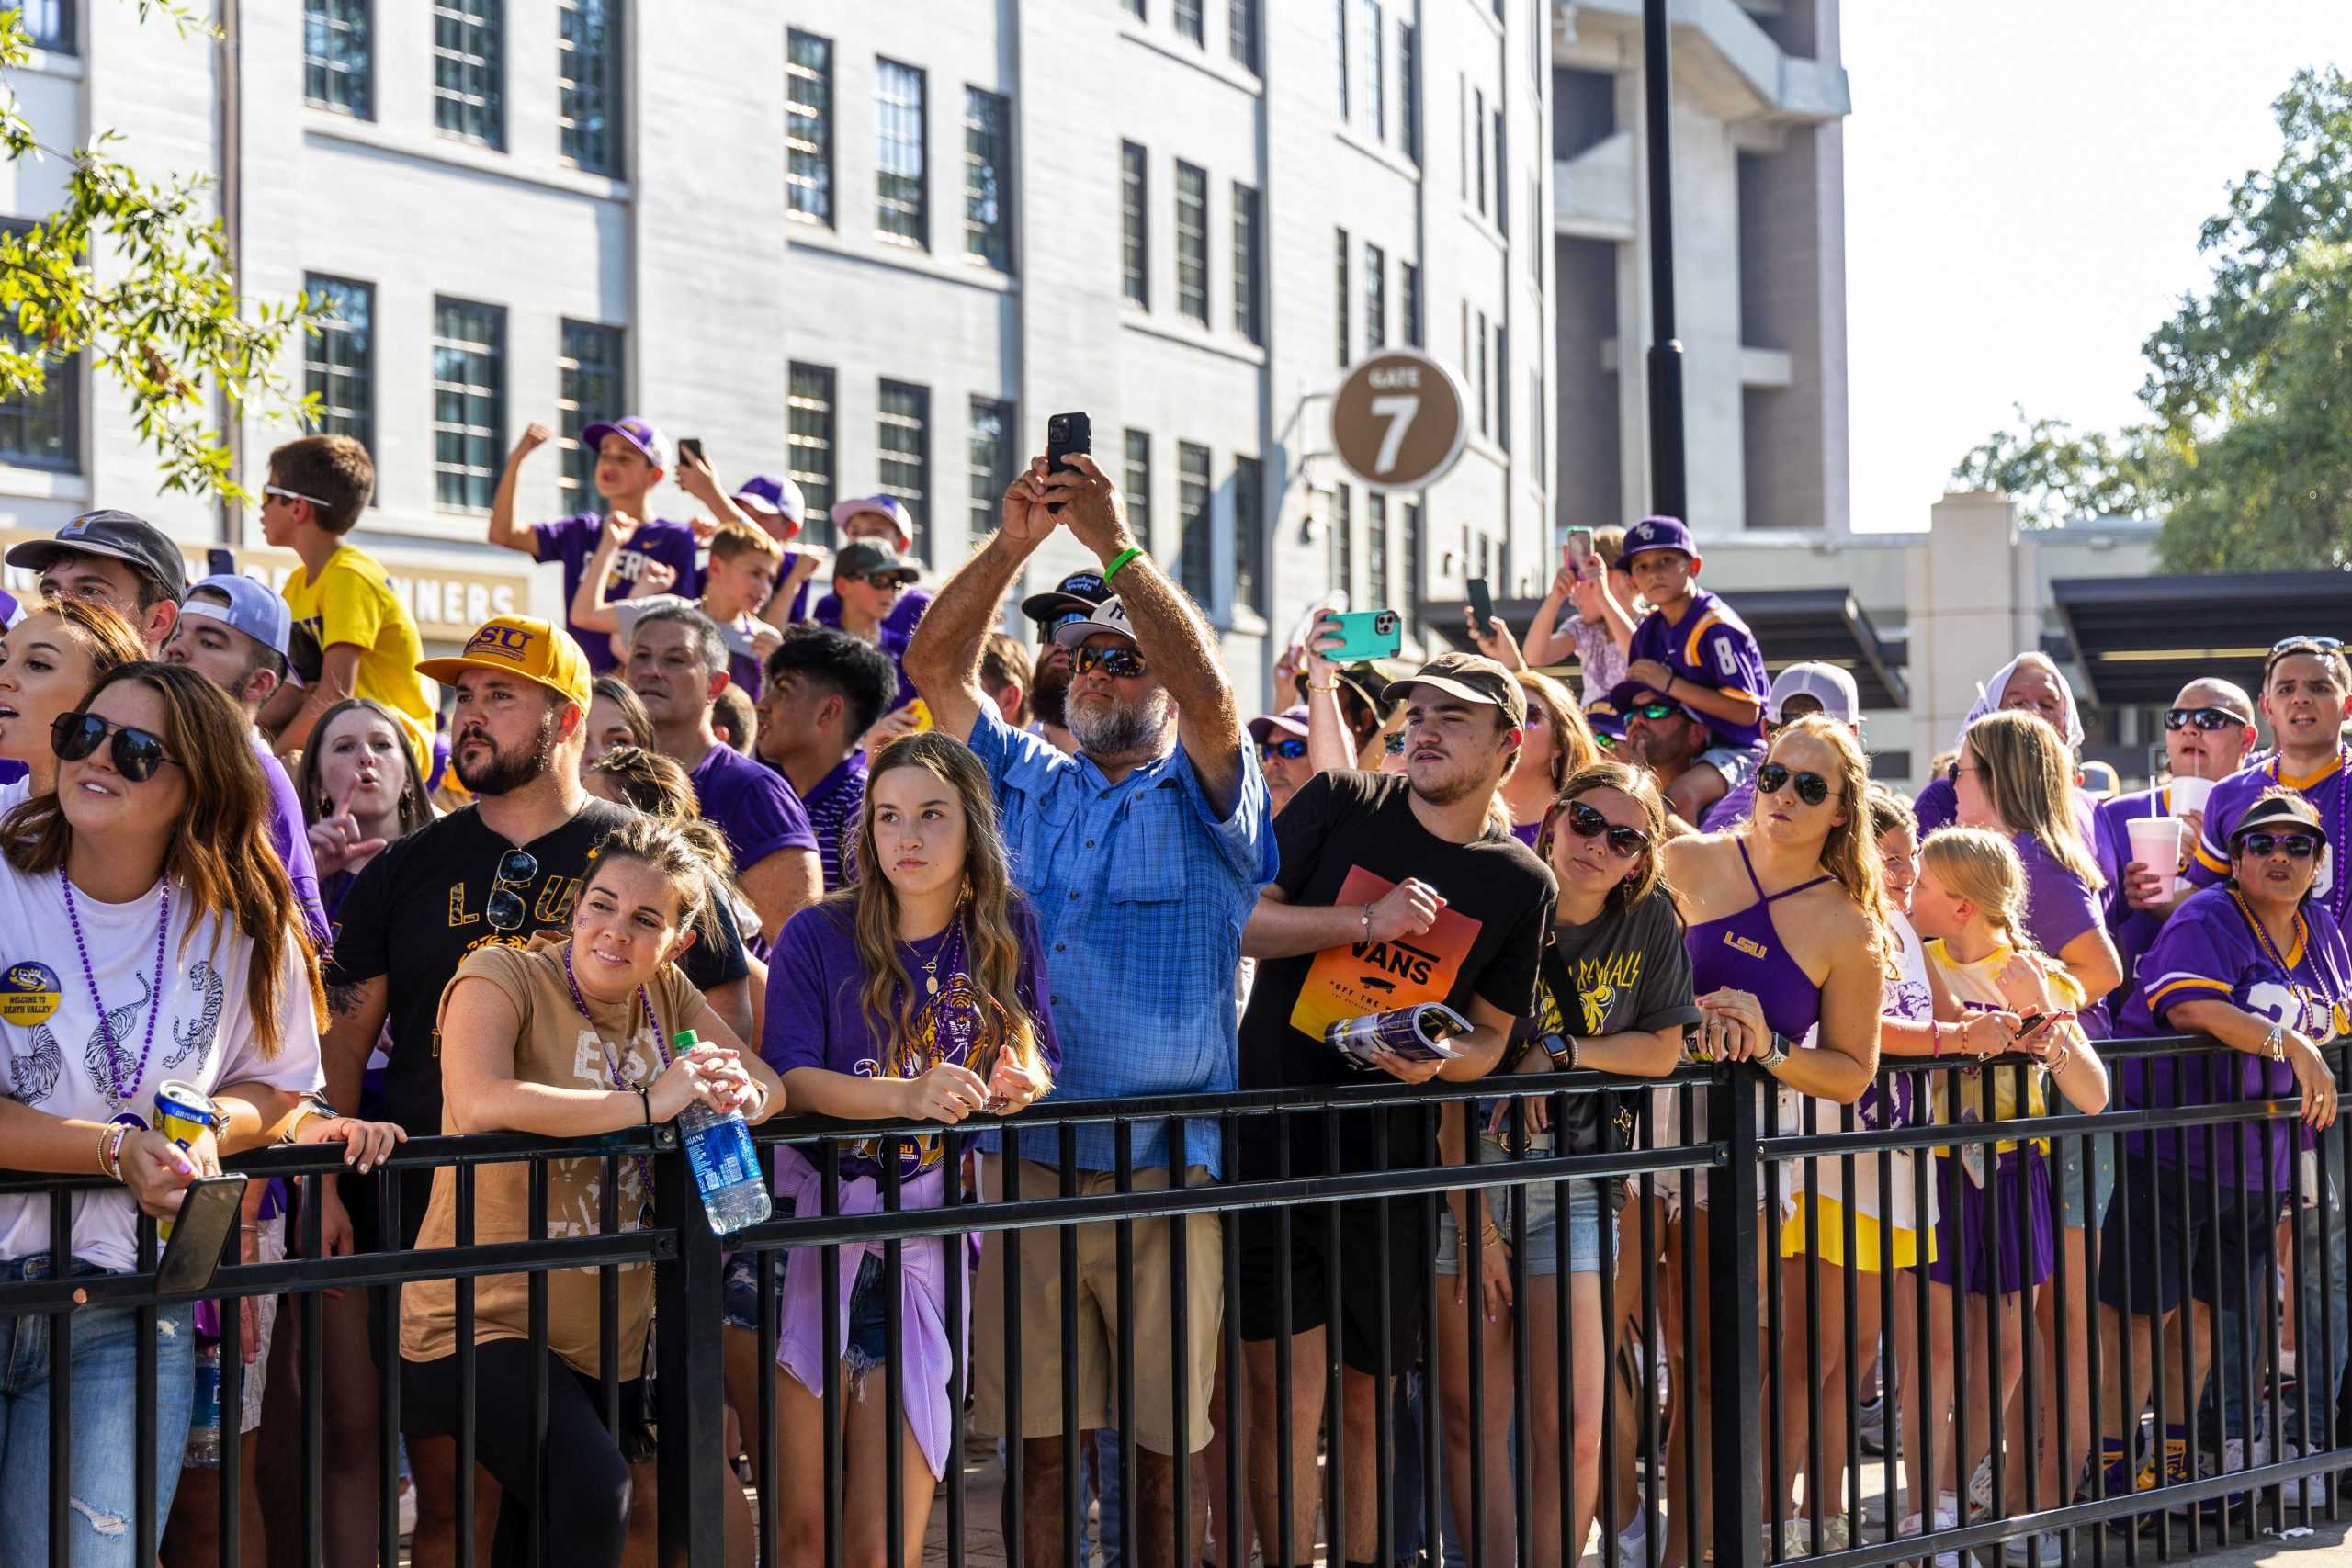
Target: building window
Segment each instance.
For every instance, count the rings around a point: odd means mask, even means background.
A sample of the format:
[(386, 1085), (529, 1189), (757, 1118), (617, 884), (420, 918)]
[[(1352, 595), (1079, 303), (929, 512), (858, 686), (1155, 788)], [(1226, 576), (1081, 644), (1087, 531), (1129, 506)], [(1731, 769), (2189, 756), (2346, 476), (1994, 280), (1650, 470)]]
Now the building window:
[(829, 547), (834, 542), (830, 510), (835, 495), (836, 409), (836, 375), (832, 368), (795, 362), (789, 371), (788, 418), (788, 472), (805, 498), (808, 534), (813, 542)]
[(1544, 384), (1541, 371), (1531, 373), (1529, 407), (1536, 478), (1539, 485), (1548, 481), (1548, 445), (1544, 398)]
[(1173, 0), (1173, 20), (1176, 30), (1193, 44), (1204, 47), (1204, 0)]
[(795, 29), (789, 32), (786, 76), (788, 210), (792, 217), (831, 227), (834, 220), (832, 199), (832, 69), (830, 39)]
[(1260, 70), (1257, 39), (1257, 0), (1231, 0), (1229, 17), (1231, 59), (1244, 69), (1254, 73)]
[(1510, 231), (1508, 199), (1507, 120), (1503, 110), (1499, 107), (1493, 113), (1493, 156), (1496, 219), (1498, 231), (1508, 237)]
[(23, 0), (15, 7), (19, 13), (19, 24), (32, 47), (56, 53), (73, 53), (75, 50), (74, 13), (78, 0)]
[(930, 453), (928, 389), (886, 380), (879, 384), (877, 438), (879, 492), (900, 500), (909, 513), (915, 540), (914, 552), (919, 558), (927, 552), (927, 504)]
[(1476, 211), (1483, 216), (1487, 212), (1487, 154), (1486, 136), (1487, 116), (1483, 89), (1473, 88), (1473, 116), (1470, 128), (1473, 145), (1475, 178), (1473, 187)]
[(1511, 448), (1511, 434), (1510, 363), (1507, 326), (1498, 324), (1495, 330), (1495, 375), (1498, 437), (1501, 449), (1508, 454)]
[(1205, 608), (1209, 599), (1213, 553), (1211, 502), (1210, 453), (1208, 447), (1190, 443), (1179, 443), (1180, 581), (1186, 592)]
[(1367, 243), (1364, 249), (1364, 276), (1363, 280), (1366, 353), (1372, 353), (1384, 348), (1386, 343), (1385, 265), (1385, 252), (1381, 247)]
[(1260, 282), (1262, 253), (1260, 195), (1255, 188), (1237, 182), (1232, 188), (1233, 222), (1233, 300), (1235, 331), (1253, 344), (1263, 343), (1262, 317), (1260, 308)]
[(599, 453), (580, 439), (586, 425), (614, 416), (626, 406), (625, 339), (623, 328), (566, 320), (561, 324), (559, 402), (562, 474), (560, 486), (568, 512), (597, 511), (599, 498), (593, 480)]
[(305, 390), (319, 399), (321, 433), (348, 435), (373, 450), (372, 405), (372, 284), (310, 274), (304, 280), (304, 293), (325, 311), (316, 334), (307, 340), (305, 353)]
[(1419, 268), (1414, 262), (1400, 263), (1400, 333), (1406, 344), (1418, 349), (1423, 345)]
[(503, 0), (433, 0), (435, 125), (445, 134), (495, 148), (503, 146), (502, 55)]
[(876, 81), (876, 226), (879, 236), (889, 242), (928, 248), (928, 230), (925, 168), (925, 74), (922, 69), (877, 57)]
[(40, 393), (24, 393), (0, 400), (0, 462), (20, 467), (71, 472), (80, 469), (78, 390), (82, 369), (82, 358), (77, 353), (60, 359), (43, 359), (43, 386)]
[(501, 307), (444, 298), (435, 299), (434, 353), (435, 504), (444, 511), (488, 512), (504, 457), (503, 427), (505, 310)]
[(1388, 566), (1387, 499), (1385, 493), (1372, 491), (1369, 494), (1366, 542), (1368, 604), (1373, 608), (1392, 608)]
[(1477, 428), (1480, 435), (1491, 434), (1489, 385), (1488, 321), (1482, 310), (1476, 314), (1475, 341), (1477, 417)]
[(1146, 20), (1146, 0), (1123, 0), (1124, 6), (1130, 14), (1139, 20)]
[(1204, 170), (1180, 161), (1176, 164), (1176, 218), (1177, 308), (1180, 313), (1206, 326), (1208, 316), (1208, 272), (1207, 175)]
[(1421, 161), (1422, 149), (1418, 32), (1413, 24), (1400, 24), (1397, 39), (1397, 52), (1401, 150), (1417, 166)]
[(1418, 622), (1422, 607), (1422, 593), (1421, 508), (1417, 504), (1406, 502), (1401, 508), (1400, 565), (1404, 577), (1406, 607), (1411, 618)]
[(1385, 141), (1386, 130), (1386, 108), (1384, 20), (1379, 0), (1364, 0), (1363, 10), (1365, 35), (1365, 85), (1370, 129), (1374, 139)]
[(1349, 59), (1349, 41), (1347, 18), (1349, 0), (1334, 0), (1335, 42), (1338, 113), (1343, 122), (1351, 118)]
[(998, 525), (1004, 493), (1012, 483), (1012, 438), (1018, 427), (1012, 402), (975, 398), (971, 399), (968, 451), (971, 512), (970, 529), (972, 539), (985, 538)]
[(1332, 570), (1332, 588), (1350, 592), (1352, 599), (1354, 548), (1351, 488), (1342, 481), (1334, 491), (1334, 508), (1331, 525)]
[(1262, 462), (1259, 457), (1237, 457), (1234, 479), (1234, 510), (1235, 604), (1262, 614), (1266, 606), (1263, 555), (1266, 538)]
[[(362, 119), (372, 118), (369, 0), (305, 0), (304, 16), (305, 97), (310, 106), (346, 113)], [(52, 9), (70, 16), (71, 5), (64, 0), (52, 0), (51, 6), (28, 5), (23, 15), (28, 28), (42, 10)]]
[(1335, 316), (1337, 364), (1344, 369), (1351, 362), (1351, 341), (1349, 300), (1350, 239), (1346, 230), (1339, 230), (1336, 234), (1335, 254)]
[(1131, 142), (1121, 143), (1123, 253), (1123, 291), (1125, 299), (1139, 308), (1149, 308), (1148, 265), (1148, 172), (1146, 150)]
[(1006, 273), (1011, 270), (1010, 236), (1010, 164), (1008, 103), (1002, 96), (967, 85), (965, 127), (967, 179), (966, 259)]
[(1132, 534), (1148, 548), (1152, 547), (1151, 513), (1151, 438), (1148, 432), (1129, 429), (1125, 432), (1125, 462), (1122, 481), (1123, 496), (1126, 505)]
[(560, 154), (563, 160), (586, 172), (616, 176), (621, 174), (617, 121), (621, 101), (619, 45), (622, 29), (617, 0), (559, 0), (560, 26), (558, 71)]

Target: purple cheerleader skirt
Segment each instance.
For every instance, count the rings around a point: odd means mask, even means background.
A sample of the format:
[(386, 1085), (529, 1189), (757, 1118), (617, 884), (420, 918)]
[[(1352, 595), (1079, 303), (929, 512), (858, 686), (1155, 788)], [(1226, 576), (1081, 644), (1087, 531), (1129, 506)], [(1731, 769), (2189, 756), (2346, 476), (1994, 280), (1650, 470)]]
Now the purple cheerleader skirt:
[[(1998, 1156), (1985, 1188), (1972, 1182), (1957, 1156), (1937, 1159), (1934, 1175), (1942, 1206), (1935, 1223), (1938, 1247), (1928, 1271), (1932, 1281), (1980, 1294), (2008, 1294), (2046, 1281), (2055, 1270), (2055, 1247), (2051, 1180), (2045, 1155), (2031, 1145)], [(1993, 1223), (1997, 1203), (1997, 1237)]]

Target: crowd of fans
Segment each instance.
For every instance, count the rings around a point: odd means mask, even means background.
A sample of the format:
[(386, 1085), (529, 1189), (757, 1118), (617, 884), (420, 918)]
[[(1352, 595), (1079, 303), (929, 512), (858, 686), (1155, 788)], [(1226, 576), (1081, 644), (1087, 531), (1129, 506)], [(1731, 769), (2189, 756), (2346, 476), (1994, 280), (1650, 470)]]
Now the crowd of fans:
[[(2351, 1031), (2343, 649), (2306, 636), (2270, 652), (2258, 704), (2225, 681), (2187, 687), (2165, 717), (2167, 776), (2156, 788), (2095, 801), (2080, 786), (2075, 700), (2036, 652), (2000, 669), (1915, 804), (1872, 783), (1851, 677), (1827, 664), (1769, 666), (1679, 519), (1651, 516), (1566, 556), (1529, 627), (1469, 626), (1480, 654), (1335, 665), (1328, 622), (1283, 655), (1285, 703), (1247, 719), (1208, 623), (1132, 533), (1113, 481), (1083, 456), (1012, 483), (1000, 526), (933, 594), (915, 587), (910, 520), (888, 497), (842, 501), (819, 550), (793, 482), (771, 475), (731, 490), (634, 415), (589, 427), (604, 512), (520, 526), (516, 479), (544, 428), (509, 458), (489, 538), (560, 564), (569, 626), (503, 615), (427, 660), (381, 566), (347, 541), (373, 491), (368, 454), (347, 437), (311, 437), (272, 454), (261, 527), (301, 563), (278, 593), (254, 579), (187, 581), (177, 547), (140, 518), (99, 511), (7, 562), (40, 582), (0, 637), (0, 1146), (10, 1168), (102, 1175), (72, 1206), (71, 1269), (133, 1269), (138, 1212), (164, 1217), (221, 1157), (273, 1141), (340, 1143), (344, 1179), (247, 1190), (243, 1255), (281, 1258), (314, 1204), (327, 1253), (440, 1247), (628, 1227), (650, 1213), (638, 1162), (394, 1167), (397, 1201), (366, 1178), (410, 1135), (517, 1131), (577, 1138), (704, 1106), (960, 1125), (1054, 1095), (1087, 1100), (1314, 1086), (1361, 1071), (1326, 1032), (1351, 1018), (1442, 1002), (1467, 1025), (1449, 1055), (1372, 1052), (1370, 1069), (1408, 1085), (1589, 1070), (1656, 1080), (1690, 1061), (1748, 1062), (1774, 1081), (1781, 1129), (1883, 1128), (2292, 1098), (2301, 1121), (2217, 1124), (2180, 1139), (2027, 1137), (1775, 1168), (1760, 1228), (1785, 1311), (1815, 1313), (1827, 1355), (1768, 1349), (1790, 1552), (1845, 1546), (1849, 1392), (1867, 1378), (1904, 1472), (1905, 1534), (2188, 1475), (2208, 1347), (2256, 1344), (2283, 1301), (2305, 1376), (2297, 1391), (2332, 1419), (2348, 1324), (2341, 1269), (2278, 1284), (2295, 1224), (2344, 1252), (2342, 1204), (2287, 1209), (2290, 1165), (2336, 1113), (2323, 1046)], [(1532, 1477), (1526, 1523), (1542, 1564), (1573, 1562), (1597, 1523), (1685, 1568), (1710, 1540), (1709, 1182), (1475, 1185), (1447, 1194), (1431, 1278), (1418, 1209), (1373, 1200), (1136, 1227), (1022, 1251), (873, 1244), (839, 1252), (835, 1309), (814, 1250), (735, 1254), (724, 1301), (729, 1438), (696, 1462), (777, 1456), (787, 1561), (822, 1561), (825, 1456), (843, 1455), (845, 1562), (879, 1562), (894, 1515), (915, 1561), (958, 1420), (950, 1299), (969, 1302), (972, 1427), (1018, 1446), (1028, 1565), (1057, 1563), (1073, 1489), (1147, 1564), (1182, 1562), (1179, 1472), (1215, 1443), (1246, 1444), (1241, 1516), (1207, 1527), (1275, 1564), (1374, 1554), (1386, 1494), (1401, 1540), (1457, 1561), (1472, 1532), (1491, 1556), (1516, 1540), (1515, 1491), (1471, 1465), (1514, 1451)], [(542, 1351), (522, 1275), (329, 1296), (321, 1355), (330, 1560), (372, 1562), (380, 1533), (379, 1355), (395, 1355), (414, 1562), (451, 1562), (464, 1485), (483, 1546), (511, 1562), (535, 1513), (552, 1560), (650, 1561), (650, 1270), (548, 1276)], [(40, 1348), (0, 1385), (0, 1560), (48, 1551), (47, 1399), (71, 1403), (74, 1561), (131, 1562), (134, 1471), (122, 1457), (140, 1351), (131, 1314), (76, 1315), (69, 1378), (52, 1384)], [(220, 1313), (165, 1308), (153, 1343), (162, 1555), (210, 1562), (221, 1508), (256, 1553), (283, 1516), (265, 1506), (271, 1445), (292, 1427), (290, 1320), (243, 1302), (244, 1497), (189, 1445), (198, 1365), (224, 1338)], [(1424, 1116), (1255, 1117), (1229, 1152), (1206, 1122), (1073, 1129), (1077, 1193), (1410, 1167), (1423, 1159)], [(1434, 1121), (1448, 1165), (1705, 1135), (1695, 1097), (1657, 1089), (1544, 1100), (1447, 1101)], [(1069, 1190), (1060, 1130), (903, 1145), (899, 1206)], [(1652, 1366), (1673, 1476), (1664, 1519), (1640, 1506), (1618, 1422), (1618, 1495), (1602, 1496), (1605, 1389)], [(836, 1185), (788, 1146), (775, 1194), (786, 1212), (881, 1206), (883, 1149), (844, 1146)], [(51, 1269), (46, 1198), (0, 1197), (0, 1282)], [(1443, 1460), (1435, 1474), (1381, 1473), (1383, 1427), (1436, 1402)], [(2222, 1377), (2209, 1393), (2240, 1460), (2278, 1455), (2254, 1405)], [(2109, 1066), (2113, 1036), (2207, 1035), (2236, 1055)], [(220, 1113), (184, 1146), (149, 1115), (166, 1079), (195, 1087)], [(1121, 1316), (1189, 1336), (1181, 1390), (1169, 1354), (1138, 1356), (1120, 1399)], [(1064, 1471), (1063, 1422), (1138, 1450), (1134, 1496), (1114, 1461)], [(2098, 1386), (2045, 1377), (2023, 1410), (2025, 1347), (2080, 1369), (2095, 1335), (2111, 1350)], [(1006, 597), (1059, 529), (1100, 565)], [(480, 1477), (458, 1474), (460, 1323)], [(1346, 1469), (1344, 1517), (1320, 1520), (1319, 1453)], [(1411, 1540), (1419, 1486), (1442, 1491), (1445, 1540)], [(723, 1487), (730, 1561), (752, 1557), (740, 1486)], [(775, 1269), (776, 1364), (763, 1366), (760, 1269)], [(2150, 1411), (2158, 1354), (2198, 1372)], [(1960, 1070), (1883, 1074), (1884, 1057), (1951, 1058)], [(1521, 1412), (1503, 1370), (1523, 1356), (1537, 1396)], [(2340, 1142), (2306, 1195), (2341, 1194)], [(651, 515), (673, 479), (697, 516)]]

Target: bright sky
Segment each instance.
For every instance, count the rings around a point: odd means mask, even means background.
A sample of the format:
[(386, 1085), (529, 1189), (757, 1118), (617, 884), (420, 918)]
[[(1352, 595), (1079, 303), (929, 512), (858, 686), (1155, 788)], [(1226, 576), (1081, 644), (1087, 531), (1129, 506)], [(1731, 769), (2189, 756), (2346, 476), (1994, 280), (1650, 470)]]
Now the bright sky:
[(2278, 142), (2270, 106), (2299, 67), (2352, 63), (2352, 5), (2344, 0), (2257, 0), (2242, 7), (2173, 0), (1850, 0), (1840, 8), (1854, 107), (1846, 133), (1853, 525), (1857, 530), (1919, 529), (1963, 452), (2013, 420), (2011, 404), (2086, 428), (2114, 426), (2139, 417), (2143, 340), (2208, 269), (2196, 249), (2199, 223), (2221, 209), (2227, 183), (2273, 161)]

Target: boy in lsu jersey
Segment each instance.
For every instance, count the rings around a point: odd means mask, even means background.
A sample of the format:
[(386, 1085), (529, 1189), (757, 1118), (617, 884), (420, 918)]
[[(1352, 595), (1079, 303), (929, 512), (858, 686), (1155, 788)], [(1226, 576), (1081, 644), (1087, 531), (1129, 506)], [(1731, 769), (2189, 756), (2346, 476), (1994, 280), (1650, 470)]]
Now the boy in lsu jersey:
[(1713, 743), (1697, 760), (1707, 766), (1691, 768), (1665, 789), (1669, 807), (1687, 822), (1699, 822), (1730, 790), (1750, 778), (1763, 754), (1762, 718), (1768, 683), (1759, 646), (1747, 627), (1722, 599), (1695, 585), (1703, 564), (1687, 524), (1677, 518), (1653, 515), (1626, 531), (1623, 554), (1643, 597), (1654, 607), (1634, 630), (1626, 677), (1698, 712), (1707, 725)]

